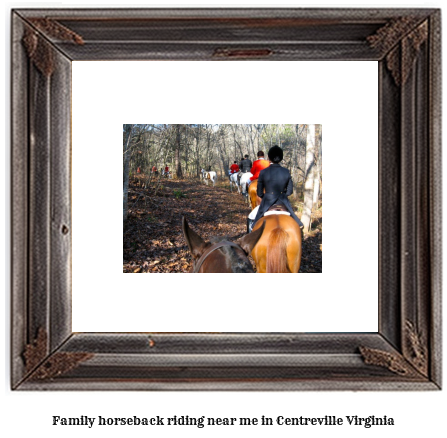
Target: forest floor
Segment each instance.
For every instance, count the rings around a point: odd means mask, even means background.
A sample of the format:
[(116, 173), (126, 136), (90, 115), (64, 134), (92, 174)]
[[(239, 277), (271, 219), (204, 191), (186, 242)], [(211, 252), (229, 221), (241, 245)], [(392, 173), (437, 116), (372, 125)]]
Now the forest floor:
[[(191, 228), (206, 240), (216, 236), (227, 236), (229, 240), (235, 241), (246, 234), (246, 219), (250, 209), (243, 196), (234, 191), (230, 193), (228, 180), (220, 180), (215, 187), (200, 182), (196, 179), (169, 180), (165, 179), (153, 183), (149, 189), (142, 187), (143, 177), (138, 175), (129, 182), (128, 218), (123, 229), (123, 273), (167, 273), (190, 272), (192, 267), (191, 256), (182, 229), (182, 216), (186, 217)], [(322, 272), (322, 213), (320, 208), (312, 216), (312, 231), (304, 236), (300, 273), (315, 273)], [(250, 256), (254, 270), (255, 266)]]

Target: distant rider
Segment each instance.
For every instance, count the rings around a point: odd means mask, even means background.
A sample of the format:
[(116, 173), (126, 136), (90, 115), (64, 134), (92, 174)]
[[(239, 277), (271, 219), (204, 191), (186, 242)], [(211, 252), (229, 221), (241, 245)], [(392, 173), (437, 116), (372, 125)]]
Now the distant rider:
[(260, 150), (257, 154), (258, 159), (254, 162), (252, 167), (250, 171), (253, 175), (250, 179), (248, 184), (259, 178), (260, 171), (266, 168), (270, 165), (270, 162), (264, 158), (264, 152)]
[(243, 173), (249, 172), (252, 166), (252, 163), (250, 159), (249, 161), (248, 155), (245, 155), (244, 159), (242, 160), (241, 161), (239, 165), (240, 171)]
[(245, 155), (244, 159), (242, 159), (239, 165), (240, 170), (238, 174), (238, 183), (240, 186), (240, 180), (243, 173), (245, 173), (250, 172), (251, 166), (252, 168), (252, 163), (250, 159), (249, 161), (248, 155)]
[(231, 165), (229, 171), (230, 169), (230, 176), (235, 173), (239, 172), (240, 169), (236, 161), (233, 161), (235, 162)]

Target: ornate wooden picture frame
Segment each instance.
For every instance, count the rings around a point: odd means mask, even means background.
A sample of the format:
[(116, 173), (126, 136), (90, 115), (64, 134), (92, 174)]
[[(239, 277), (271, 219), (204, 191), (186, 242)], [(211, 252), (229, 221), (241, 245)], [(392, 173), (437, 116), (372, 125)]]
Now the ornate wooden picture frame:
[[(430, 9), (172, 9), (96, 10), (26, 9), (12, 11), (12, 359), (11, 388), (23, 390), (186, 390), (426, 390), (441, 389), (441, 35), (440, 10)], [(155, 60), (159, 59), (228, 62), (232, 60), (370, 60), (378, 62), (379, 90), (379, 329), (377, 333), (183, 333), (72, 333), (71, 325), (71, 61), (75, 60)]]

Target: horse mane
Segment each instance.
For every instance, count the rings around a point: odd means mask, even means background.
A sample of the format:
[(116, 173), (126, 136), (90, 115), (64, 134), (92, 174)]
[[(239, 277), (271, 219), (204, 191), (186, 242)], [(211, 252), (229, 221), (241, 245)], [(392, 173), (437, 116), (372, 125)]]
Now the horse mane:
[(269, 240), (267, 245), (266, 262), (266, 273), (291, 273), (287, 263), (287, 244), (289, 237), (286, 231), (279, 227), (279, 223), (277, 227), (270, 233)]

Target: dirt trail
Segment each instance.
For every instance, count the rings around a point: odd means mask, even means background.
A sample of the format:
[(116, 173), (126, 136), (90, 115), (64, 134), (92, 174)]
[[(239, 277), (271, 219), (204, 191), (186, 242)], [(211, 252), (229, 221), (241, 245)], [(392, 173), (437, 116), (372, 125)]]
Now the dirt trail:
[[(183, 235), (181, 221), (184, 214), (193, 230), (206, 240), (214, 236), (226, 236), (234, 242), (246, 233), (246, 218), (250, 210), (243, 197), (235, 191), (231, 194), (227, 180), (218, 182), (215, 187), (201, 183), (197, 180), (188, 180), (162, 180), (156, 194), (153, 189), (143, 189), (135, 179), (129, 185), (129, 217), (124, 227), (123, 250), (123, 272), (129, 273), (162, 272), (189, 272), (192, 266), (191, 257)], [(321, 256), (321, 232), (317, 230), (310, 235), (306, 236), (303, 245), (303, 254), (301, 272), (321, 272), (322, 265)]]

